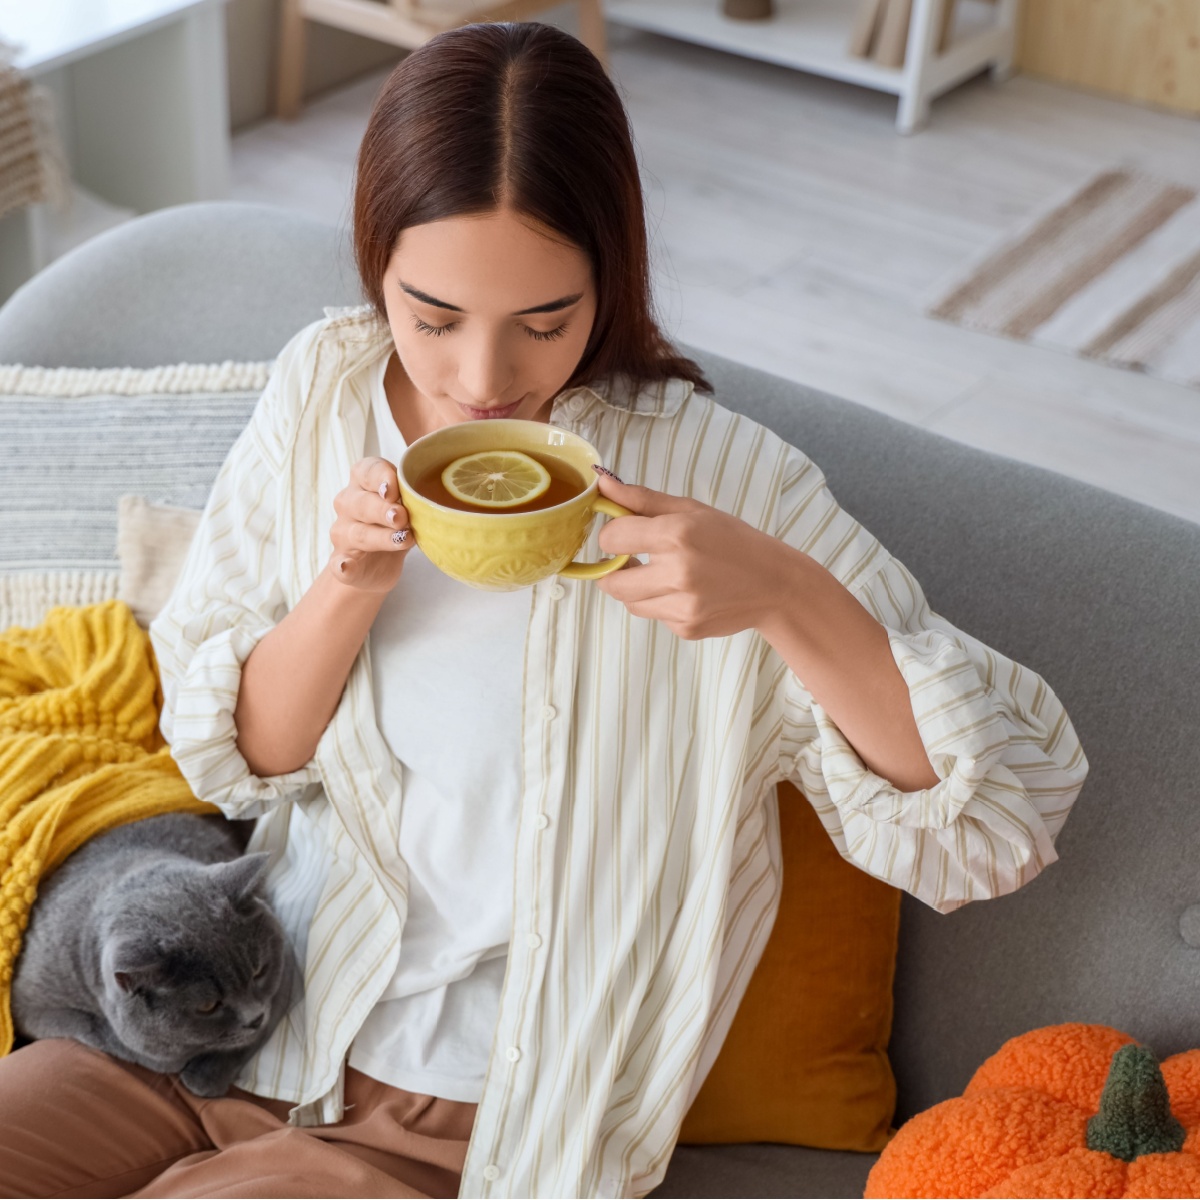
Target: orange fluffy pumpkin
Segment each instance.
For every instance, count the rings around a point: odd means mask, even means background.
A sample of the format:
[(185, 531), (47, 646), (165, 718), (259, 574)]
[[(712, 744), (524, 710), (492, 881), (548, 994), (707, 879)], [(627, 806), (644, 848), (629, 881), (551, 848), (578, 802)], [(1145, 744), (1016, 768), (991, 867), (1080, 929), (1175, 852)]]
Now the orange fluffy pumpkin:
[(866, 1197), (1200, 1197), (1200, 1050), (1188, 1050), (1158, 1064), (1152, 1052), (1129, 1036), (1105, 1026), (1073, 1023), (1043, 1028), (1009, 1040), (977, 1070), (961, 1097), (947, 1100), (911, 1118), (895, 1135), (868, 1176)]

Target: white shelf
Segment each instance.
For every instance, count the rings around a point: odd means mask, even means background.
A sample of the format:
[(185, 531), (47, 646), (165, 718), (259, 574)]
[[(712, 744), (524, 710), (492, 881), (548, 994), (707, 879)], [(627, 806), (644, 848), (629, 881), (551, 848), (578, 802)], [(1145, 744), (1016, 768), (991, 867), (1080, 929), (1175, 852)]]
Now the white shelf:
[(903, 99), (898, 122), (902, 132), (910, 132), (926, 120), (929, 100), (991, 65), (997, 77), (1007, 75), (1011, 62), (1015, 0), (958, 0), (950, 45), (943, 55), (934, 52), (940, 9), (939, 0), (914, 0), (905, 67), (891, 69), (847, 51), (860, 0), (775, 0), (775, 16), (759, 21), (734, 20), (721, 13), (720, 0), (605, 0), (605, 16), (609, 21), (895, 94)]
[(59, 254), (134, 214), (188, 202), (223, 198), (227, 194), (230, 152), (226, 72), (225, 0), (0, 0), (0, 38), (19, 46), (14, 64), (46, 89), (77, 198), (68, 213), (55, 212), (46, 205), (30, 205), (5, 218), (0, 229), (0, 300)]
[(18, 47), (14, 66), (33, 77), (66, 65), (178, 20), (189, 11), (221, 4), (222, 0), (60, 0), (0, 0), (0, 37)]

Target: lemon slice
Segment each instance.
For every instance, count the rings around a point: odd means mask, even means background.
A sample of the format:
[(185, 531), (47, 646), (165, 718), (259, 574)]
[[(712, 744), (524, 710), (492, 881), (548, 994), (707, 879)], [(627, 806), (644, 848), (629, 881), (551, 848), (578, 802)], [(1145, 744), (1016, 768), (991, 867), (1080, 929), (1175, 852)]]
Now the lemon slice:
[(544, 494), (550, 486), (551, 476), (545, 467), (530, 455), (514, 450), (493, 450), (464, 456), (450, 463), (442, 473), (441, 479), (448, 492), (460, 501), (487, 508), (509, 508), (529, 502)]

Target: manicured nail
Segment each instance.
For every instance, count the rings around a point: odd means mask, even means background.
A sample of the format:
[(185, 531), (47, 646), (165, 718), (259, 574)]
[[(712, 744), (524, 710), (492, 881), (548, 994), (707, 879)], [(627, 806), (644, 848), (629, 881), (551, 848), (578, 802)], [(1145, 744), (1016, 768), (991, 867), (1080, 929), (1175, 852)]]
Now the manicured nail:
[(402, 544), (407, 539), (409, 532), (407, 529), (402, 529), (394, 532), (392, 536), (393, 543)]
[(385, 480), (380, 486), (378, 490), (381, 497), (386, 500), (388, 493), (388, 482)]
[(385, 515), (389, 523), (394, 523), (398, 515), (398, 508), (390, 508)]
[(593, 470), (610, 478), (619, 483), (624, 483), (621, 479), (611, 471), (605, 467), (597, 464), (593, 464)]

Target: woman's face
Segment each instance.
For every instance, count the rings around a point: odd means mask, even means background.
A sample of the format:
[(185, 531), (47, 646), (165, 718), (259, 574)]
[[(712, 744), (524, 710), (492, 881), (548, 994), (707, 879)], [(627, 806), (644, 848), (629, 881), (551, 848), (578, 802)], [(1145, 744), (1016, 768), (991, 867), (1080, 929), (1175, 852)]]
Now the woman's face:
[(470, 420), (507, 417), (548, 421), (552, 402), (582, 358), (595, 316), (596, 299), (589, 259), (582, 250), (558, 243), (504, 210), (482, 216), (452, 217), (404, 229), (389, 262), (383, 284), (386, 312), (400, 362), (390, 362), (386, 379), (389, 400), (407, 440), (446, 425)]

